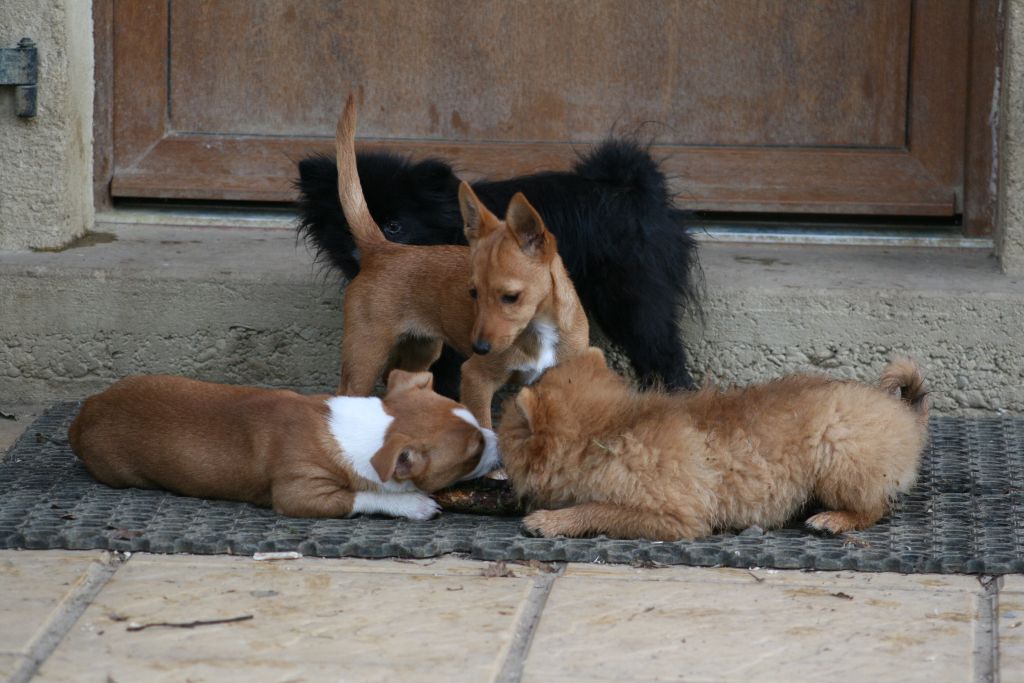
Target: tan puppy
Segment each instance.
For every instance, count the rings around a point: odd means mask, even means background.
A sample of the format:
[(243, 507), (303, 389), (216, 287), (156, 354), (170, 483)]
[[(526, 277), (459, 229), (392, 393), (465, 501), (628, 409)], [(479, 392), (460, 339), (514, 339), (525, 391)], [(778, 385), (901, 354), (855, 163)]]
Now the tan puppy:
[(593, 349), (549, 371), (534, 388), (525, 388), (505, 407), (499, 437), (504, 465), (516, 491), (540, 506), (560, 509), (534, 511), (524, 519), (527, 531), (545, 536), (584, 536), (602, 534), (618, 538), (695, 539), (720, 530), (781, 526), (812, 499), (828, 509), (805, 520), (808, 527), (838, 533), (870, 526), (887, 512), (891, 499), (914, 484), (927, 434), (927, 401), (920, 372), (912, 360), (900, 359), (885, 368), (878, 387), (812, 375), (793, 375), (765, 384), (723, 391), (708, 387), (691, 396), (636, 392), (606, 366), (600, 350)]
[(554, 238), (521, 193), (513, 196), (504, 222), (499, 220), (480, 203), (465, 182), (460, 188), (460, 202), (471, 247), (403, 245), (386, 240), (367, 209), (358, 178), (354, 144), (356, 125), (354, 98), (350, 95), (336, 130), (339, 198), (361, 256), (361, 270), (346, 289), (344, 301), (345, 327), (342, 345), (340, 395), (368, 396), (388, 363), (409, 371), (425, 371), (439, 356), (444, 342), (470, 358), (462, 367), (461, 399), (484, 427), (491, 426), (491, 400), (495, 391), (517, 372), (525, 382), (534, 381), (546, 368), (588, 347), (588, 321), (557, 251)]
[(440, 510), (428, 494), (460, 480), (478, 477), (498, 466), (496, 439), (490, 430), (480, 428), (466, 408), (431, 391), (431, 374), (395, 371), (390, 374), (385, 399), (301, 395), (291, 391), (222, 385), (169, 376), (132, 376), (87, 399), (68, 432), (71, 446), (93, 477), (113, 487), (160, 488), (191, 496), (242, 501), (272, 508), (281, 514), (300, 517), (344, 517), (360, 513), (373, 513), (427, 520)]

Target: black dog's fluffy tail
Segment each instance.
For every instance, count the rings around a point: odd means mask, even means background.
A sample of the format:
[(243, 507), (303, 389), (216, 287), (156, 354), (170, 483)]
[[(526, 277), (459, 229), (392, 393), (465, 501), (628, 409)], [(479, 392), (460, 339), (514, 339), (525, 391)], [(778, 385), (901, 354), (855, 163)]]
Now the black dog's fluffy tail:
[(298, 232), (314, 249), (319, 257), (328, 259), (332, 265), (340, 269), (349, 280), (358, 274), (359, 264), (353, 257), (345, 258), (351, 251), (351, 236), (347, 228), (337, 191), (338, 173), (335, 158), (326, 154), (318, 154), (302, 159), (298, 165), (299, 179), (294, 183), (298, 193)]
[(652, 253), (661, 253), (663, 258), (671, 260), (671, 265), (660, 272), (672, 272), (676, 276), (673, 281), (661, 283), (667, 289), (675, 290), (681, 303), (699, 318), (703, 318), (703, 274), (700, 266), (697, 243), (686, 229), (697, 220), (694, 212), (675, 208), (665, 175), (657, 161), (652, 157), (649, 147), (630, 137), (607, 139), (581, 156), (574, 166), (574, 171), (583, 178), (615, 188), (621, 196), (630, 196), (640, 213), (638, 224), (653, 244), (648, 245)]
[(604, 141), (582, 156), (574, 165), (575, 172), (582, 177), (592, 181), (618, 187), (625, 191), (640, 193), (646, 199), (662, 204), (669, 202), (665, 176), (646, 148), (629, 138), (611, 138)]

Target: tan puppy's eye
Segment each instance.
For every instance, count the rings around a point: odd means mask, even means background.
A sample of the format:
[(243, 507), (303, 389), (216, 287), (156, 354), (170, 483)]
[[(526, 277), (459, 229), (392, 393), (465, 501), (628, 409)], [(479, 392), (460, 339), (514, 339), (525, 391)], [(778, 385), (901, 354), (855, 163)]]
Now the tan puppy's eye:
[(472, 299), (477, 299), (478, 295), (477, 289), (475, 287), (471, 287), (469, 290), (469, 294)]
[(517, 293), (504, 294), (501, 298), (502, 302), (506, 304), (514, 304), (519, 300), (521, 292), (515, 292)]

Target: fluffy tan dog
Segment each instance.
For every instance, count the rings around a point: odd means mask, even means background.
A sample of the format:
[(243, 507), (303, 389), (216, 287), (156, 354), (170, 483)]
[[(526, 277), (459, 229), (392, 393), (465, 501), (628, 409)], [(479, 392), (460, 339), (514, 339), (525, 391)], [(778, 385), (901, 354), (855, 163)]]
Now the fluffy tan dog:
[(498, 435), (505, 468), (517, 492), (544, 509), (533, 512), (523, 520), (527, 532), (550, 537), (604, 534), (615, 538), (695, 539), (720, 530), (781, 526), (812, 500), (828, 509), (805, 520), (808, 527), (833, 533), (869, 527), (885, 514), (893, 497), (913, 486), (926, 440), (928, 404), (921, 373), (911, 359), (896, 359), (883, 372), (878, 387), (807, 374), (793, 375), (761, 385), (722, 391), (708, 387), (693, 395), (676, 395), (636, 391), (607, 367), (599, 349), (590, 350), (549, 370), (539, 382), (508, 401)]

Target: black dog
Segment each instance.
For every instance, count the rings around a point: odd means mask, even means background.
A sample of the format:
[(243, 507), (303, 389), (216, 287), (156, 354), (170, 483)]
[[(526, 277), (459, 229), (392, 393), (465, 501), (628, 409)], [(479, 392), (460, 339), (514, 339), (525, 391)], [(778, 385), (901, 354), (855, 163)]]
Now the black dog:
[[(502, 181), (478, 181), (471, 186), (482, 202), (501, 217), (514, 193), (523, 191), (557, 239), (558, 249), (586, 310), (611, 340), (626, 351), (642, 384), (658, 382), (671, 389), (693, 388), (677, 320), (682, 305), (699, 310), (697, 249), (684, 227), (693, 214), (674, 208), (664, 175), (646, 150), (630, 140), (607, 140), (582, 157), (569, 172), (544, 172)], [(411, 244), (465, 244), (457, 196), (459, 181), (449, 164), (433, 158), (414, 163), (404, 156), (388, 153), (360, 153), (357, 157), (358, 172), (369, 209), (389, 240)], [(359, 255), (339, 205), (336, 161), (330, 156), (311, 156), (299, 162), (299, 230), (319, 253), (351, 279), (359, 272)], [(434, 368), (436, 389), (451, 396), (458, 386), (459, 356), (448, 348)]]

